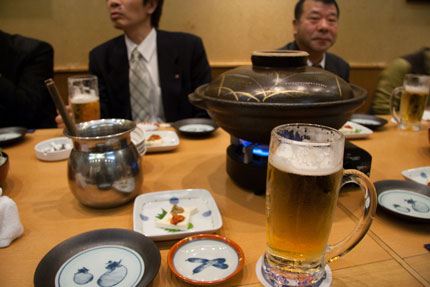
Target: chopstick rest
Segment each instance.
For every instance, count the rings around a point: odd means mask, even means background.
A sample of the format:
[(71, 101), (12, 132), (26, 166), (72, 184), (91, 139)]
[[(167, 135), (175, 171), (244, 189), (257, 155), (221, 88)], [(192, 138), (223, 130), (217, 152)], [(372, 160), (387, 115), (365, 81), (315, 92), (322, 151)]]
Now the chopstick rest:
[(18, 209), (16, 203), (12, 199), (7, 196), (0, 196), (0, 248), (9, 246), (12, 241), (22, 235), (24, 230), (19, 217)]

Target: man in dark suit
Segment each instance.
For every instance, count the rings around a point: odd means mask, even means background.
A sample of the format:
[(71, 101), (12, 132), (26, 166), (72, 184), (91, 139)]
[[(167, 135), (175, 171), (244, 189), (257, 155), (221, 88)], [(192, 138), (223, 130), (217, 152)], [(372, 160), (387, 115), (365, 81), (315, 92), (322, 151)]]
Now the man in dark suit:
[(55, 106), (43, 81), (53, 77), (53, 49), (51, 45), (45, 42), (17, 35), (13, 35), (0, 31), (0, 127), (19, 126), (30, 128), (48, 128), (55, 127), (55, 123), (54, 119), (56, 114)]
[(293, 26), (295, 41), (288, 44), (281, 48), (285, 50), (302, 50), (309, 53), (308, 65), (313, 66), (318, 66), (338, 75), (349, 83), (349, 74), (350, 68), (348, 63), (341, 58), (326, 51), (335, 43), (337, 36), (339, 13), (339, 8), (335, 0), (299, 0), (296, 5)]
[(157, 30), (163, 4), (163, 0), (107, 0), (107, 4), (114, 27), (124, 31), (124, 35), (115, 38), (97, 47), (90, 52), (90, 72), (98, 76), (101, 111), (101, 117), (107, 117), (133, 119), (132, 113), (133, 105), (130, 98), (130, 65), (131, 53), (136, 48), (141, 52), (155, 88), (155, 92), (150, 103), (155, 114), (152, 120), (171, 122), (186, 118), (203, 116), (207, 116), (206, 112), (196, 108), (188, 100), (188, 94), (192, 92), (199, 86), (211, 81), (211, 72), (202, 41), (199, 37), (190, 34)]

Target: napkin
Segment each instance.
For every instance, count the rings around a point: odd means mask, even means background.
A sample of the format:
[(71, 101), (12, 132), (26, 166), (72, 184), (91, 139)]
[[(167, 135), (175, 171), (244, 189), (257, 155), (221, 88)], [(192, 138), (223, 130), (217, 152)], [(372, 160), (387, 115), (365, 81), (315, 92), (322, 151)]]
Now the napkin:
[(7, 196), (0, 196), (0, 248), (6, 247), (15, 239), (21, 236), (24, 230), (19, 217), (17, 205), (12, 199)]

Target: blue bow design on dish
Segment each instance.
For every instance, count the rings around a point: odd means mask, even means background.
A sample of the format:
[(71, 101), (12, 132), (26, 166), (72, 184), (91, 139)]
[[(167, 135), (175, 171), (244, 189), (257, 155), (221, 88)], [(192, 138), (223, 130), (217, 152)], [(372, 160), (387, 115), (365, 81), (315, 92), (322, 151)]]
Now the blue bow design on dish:
[(228, 268), (228, 264), (223, 263), (227, 260), (224, 258), (219, 258), (210, 260), (201, 258), (189, 258), (185, 260), (193, 263), (202, 263), (194, 269), (193, 270), (193, 274), (199, 273), (200, 272), (207, 268), (207, 267), (212, 266), (216, 267), (220, 269), (226, 269)]

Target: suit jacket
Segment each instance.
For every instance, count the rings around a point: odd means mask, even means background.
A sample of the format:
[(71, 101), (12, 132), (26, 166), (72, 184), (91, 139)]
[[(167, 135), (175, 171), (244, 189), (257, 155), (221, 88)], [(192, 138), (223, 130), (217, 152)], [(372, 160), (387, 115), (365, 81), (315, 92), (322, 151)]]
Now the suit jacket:
[(0, 31), (0, 127), (15, 126), (20, 126), (28, 128), (43, 128), (56, 127), (55, 119), (56, 113), (56, 109), (48, 90), (45, 85), (44, 80), (53, 77), (53, 48), (48, 43), (18, 35), (13, 35)]
[[(157, 30), (157, 45), (159, 76), (164, 112), (167, 122), (172, 122), (186, 118), (207, 116), (206, 112), (195, 107), (188, 101), (188, 95), (201, 85), (211, 81), (211, 72), (202, 41), (199, 37), (190, 34)], [(119, 118), (132, 119), (130, 103), (129, 80), (129, 65), (124, 35), (122, 35), (102, 44), (91, 51), (89, 66), (90, 72), (98, 77), (101, 111), (101, 118)]]
[[(325, 67), (324, 69), (333, 73), (339, 76), (345, 80), (345, 81), (349, 82), (349, 77), (350, 67), (348, 63), (341, 58), (331, 53), (327, 52), (326, 53)], [(295, 41), (290, 43), (279, 49), (284, 50), (300, 50), (296, 42)]]

